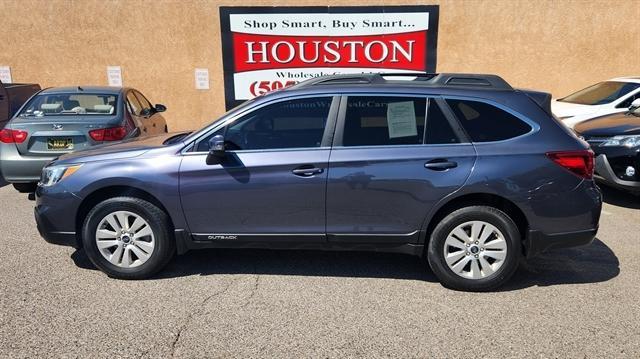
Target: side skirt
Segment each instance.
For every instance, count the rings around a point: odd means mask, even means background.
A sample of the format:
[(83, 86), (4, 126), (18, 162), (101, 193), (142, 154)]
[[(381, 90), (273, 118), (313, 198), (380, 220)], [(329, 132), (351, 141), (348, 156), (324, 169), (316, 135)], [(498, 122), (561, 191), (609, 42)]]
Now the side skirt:
[(311, 234), (263, 235), (217, 234), (190, 234), (183, 230), (175, 230), (175, 236), (178, 254), (180, 255), (192, 250), (214, 248), (231, 248), (293, 250), (355, 251), (397, 253), (419, 256), (423, 255), (424, 245), (407, 242), (414, 240), (418, 234), (404, 235), (390, 235), (387, 242), (382, 240), (383, 236), (373, 236), (373, 241), (365, 241), (366, 236), (359, 236), (357, 241), (331, 241), (331, 236)]

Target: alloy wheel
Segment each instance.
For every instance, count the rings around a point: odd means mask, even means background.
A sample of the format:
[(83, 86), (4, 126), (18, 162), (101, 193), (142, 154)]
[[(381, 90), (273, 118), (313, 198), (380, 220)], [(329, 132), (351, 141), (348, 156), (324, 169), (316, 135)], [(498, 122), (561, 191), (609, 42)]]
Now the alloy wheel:
[(507, 257), (507, 243), (501, 231), (491, 224), (483, 221), (470, 221), (461, 224), (456, 227), (450, 232), (445, 241), (444, 250), (444, 257), (449, 269), (458, 275), (464, 278), (477, 280), (490, 276), (501, 268)]
[(109, 214), (100, 221), (96, 231), (95, 238), (96, 244), (99, 251), (104, 258), (112, 264), (121, 268), (131, 268), (139, 266), (146, 262), (152, 256), (155, 246), (155, 237), (152, 229), (147, 221), (140, 216), (134, 213), (126, 211), (117, 211)]

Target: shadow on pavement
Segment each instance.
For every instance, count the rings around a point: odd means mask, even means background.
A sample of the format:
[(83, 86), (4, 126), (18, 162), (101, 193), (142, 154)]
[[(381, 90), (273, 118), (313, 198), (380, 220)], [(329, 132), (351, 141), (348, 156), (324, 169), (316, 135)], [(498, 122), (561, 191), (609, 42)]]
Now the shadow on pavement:
[(616, 206), (634, 209), (640, 209), (640, 195), (617, 189), (605, 186), (600, 186), (601, 191), (603, 195), (603, 199), (605, 203)]
[(612, 250), (604, 243), (597, 239), (590, 245), (572, 248), (554, 250), (530, 259), (522, 264), (510, 282), (501, 291), (519, 289), (534, 286), (547, 286), (565, 284), (580, 284), (604, 282), (616, 277), (620, 271), (618, 258)]
[[(397, 254), (353, 252), (333, 252), (290, 250), (283, 251), (248, 249), (217, 249), (190, 252), (173, 260), (156, 278), (159, 279), (198, 275), (233, 274), (252, 274), (339, 277), (382, 278), (438, 282), (424, 260), (412, 256)], [(521, 266), (514, 277), (501, 291), (516, 290), (533, 286), (547, 286), (554, 285), (603, 282), (616, 277), (619, 273), (619, 261), (611, 249), (602, 242), (596, 239), (592, 245), (577, 248), (552, 251), (529, 261)], [(72, 259), (80, 268), (95, 269), (82, 250), (72, 253)]]

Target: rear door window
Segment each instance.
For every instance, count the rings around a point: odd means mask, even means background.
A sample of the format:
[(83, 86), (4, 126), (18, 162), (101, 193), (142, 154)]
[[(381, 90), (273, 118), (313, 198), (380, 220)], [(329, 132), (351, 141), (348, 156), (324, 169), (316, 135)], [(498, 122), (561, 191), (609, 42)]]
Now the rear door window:
[(517, 117), (493, 105), (477, 101), (451, 99), (447, 99), (446, 101), (473, 142), (487, 142), (504, 140), (524, 135), (532, 130), (531, 126), (526, 123)]
[(345, 114), (342, 143), (343, 146), (377, 146), (422, 144), (424, 137), (427, 98), (409, 97), (357, 96), (350, 96), (347, 100), (347, 106)]
[(461, 141), (453, 129), (449, 121), (435, 99), (428, 99), (428, 110), (426, 122), (425, 139), (425, 144), (447, 144), (458, 143)]

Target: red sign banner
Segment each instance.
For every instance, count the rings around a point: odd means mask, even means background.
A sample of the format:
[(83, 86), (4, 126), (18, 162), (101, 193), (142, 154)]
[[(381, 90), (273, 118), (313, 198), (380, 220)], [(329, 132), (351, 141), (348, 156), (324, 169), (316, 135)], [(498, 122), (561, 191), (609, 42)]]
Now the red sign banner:
[(228, 109), (242, 101), (310, 78), (330, 74), (353, 73), (388, 72), (398, 73), (435, 72), (438, 16), (438, 6), (395, 6), (387, 7), (220, 7), (226, 102)]

